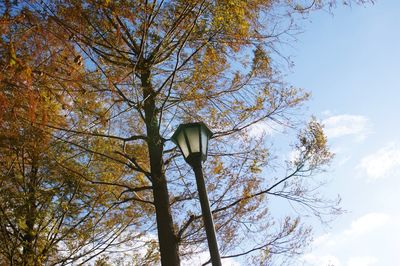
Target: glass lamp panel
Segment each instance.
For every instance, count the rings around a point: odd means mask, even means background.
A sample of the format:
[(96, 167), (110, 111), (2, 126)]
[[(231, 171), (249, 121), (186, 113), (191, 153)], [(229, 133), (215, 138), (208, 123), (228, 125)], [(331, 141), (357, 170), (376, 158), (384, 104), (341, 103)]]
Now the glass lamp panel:
[(203, 156), (206, 156), (207, 155), (208, 143), (208, 135), (205, 129), (203, 127), (201, 130), (201, 138), (202, 152)]
[(185, 129), (186, 135), (187, 136), (190, 147), (191, 153), (196, 153), (200, 152), (200, 140), (199, 131), (200, 127), (196, 126), (194, 127), (189, 127)]
[(181, 149), (181, 151), (182, 151), (185, 158), (188, 157), (189, 153), (188, 147), (187, 144), (185, 140), (184, 133), (182, 130), (177, 137), (177, 140), (178, 144)]

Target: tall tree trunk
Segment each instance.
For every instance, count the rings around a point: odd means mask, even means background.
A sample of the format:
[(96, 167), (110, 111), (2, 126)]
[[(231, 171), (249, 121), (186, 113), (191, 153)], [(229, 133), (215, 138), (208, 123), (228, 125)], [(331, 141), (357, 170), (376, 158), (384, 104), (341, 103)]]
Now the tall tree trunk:
[(155, 93), (152, 87), (150, 79), (150, 71), (147, 70), (142, 71), (141, 80), (145, 102), (144, 103), (145, 119), (148, 141), (147, 139), (150, 162), (151, 174), (153, 185), (153, 193), (156, 215), (161, 261), (162, 265), (169, 266), (173, 266), (180, 265), (179, 248), (177, 238), (174, 229), (169, 200), (169, 196), (166, 177), (165, 176), (163, 158), (163, 142), (159, 130), (158, 119), (155, 101)]
[(25, 219), (26, 229), (25, 233), (23, 237), (24, 242), (23, 245), (23, 265), (28, 266), (36, 265), (35, 260), (34, 242), (35, 238), (34, 228), (35, 224), (36, 216), (36, 185), (38, 168), (33, 161), (32, 166), (29, 176), (27, 187), (27, 196), (28, 198), (25, 213)]

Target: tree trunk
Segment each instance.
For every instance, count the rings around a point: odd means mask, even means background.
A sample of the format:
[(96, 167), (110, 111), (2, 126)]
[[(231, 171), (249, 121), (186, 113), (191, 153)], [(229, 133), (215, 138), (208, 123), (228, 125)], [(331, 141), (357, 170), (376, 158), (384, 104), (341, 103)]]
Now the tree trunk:
[(142, 72), (141, 79), (143, 90), (143, 95), (145, 100), (144, 104), (145, 120), (147, 132), (147, 140), (151, 172), (151, 176), (153, 184), (153, 193), (155, 208), (160, 252), (162, 265), (169, 266), (173, 266), (180, 265), (179, 248), (177, 238), (174, 229), (169, 200), (168, 188), (164, 170), (163, 156), (163, 142), (159, 130), (158, 119), (155, 101), (155, 94), (151, 85), (149, 69)]
[(33, 162), (31, 171), (29, 175), (29, 178), (27, 186), (27, 194), (28, 198), (25, 212), (25, 219), (26, 229), (25, 233), (23, 237), (23, 265), (30, 266), (36, 265), (35, 260), (35, 255), (34, 244), (35, 236), (34, 229), (36, 217), (36, 186), (37, 174), (38, 170), (34, 162)]

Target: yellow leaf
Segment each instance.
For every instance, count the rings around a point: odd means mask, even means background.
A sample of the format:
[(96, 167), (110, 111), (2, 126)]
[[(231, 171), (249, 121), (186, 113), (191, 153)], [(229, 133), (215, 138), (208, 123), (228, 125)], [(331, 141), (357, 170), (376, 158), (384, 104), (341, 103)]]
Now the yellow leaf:
[(214, 175), (215, 174), (219, 174), (221, 173), (223, 169), (223, 165), (222, 162), (217, 162), (213, 170)]

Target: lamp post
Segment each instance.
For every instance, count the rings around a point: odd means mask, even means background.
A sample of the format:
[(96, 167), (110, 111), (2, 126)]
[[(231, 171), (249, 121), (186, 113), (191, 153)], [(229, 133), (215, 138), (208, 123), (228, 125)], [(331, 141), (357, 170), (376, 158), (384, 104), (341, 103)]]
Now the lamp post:
[(208, 149), (208, 141), (212, 135), (212, 132), (207, 128), (205, 124), (200, 122), (201, 123), (196, 123), (180, 124), (171, 139), (180, 149), (186, 162), (191, 166), (195, 174), (197, 186), (201, 207), (204, 225), (205, 227), (212, 265), (215, 266), (221, 266), (221, 261), (218, 248), (212, 215), (210, 209), (209, 202), (205, 185), (202, 167), (202, 161), (206, 160)]

